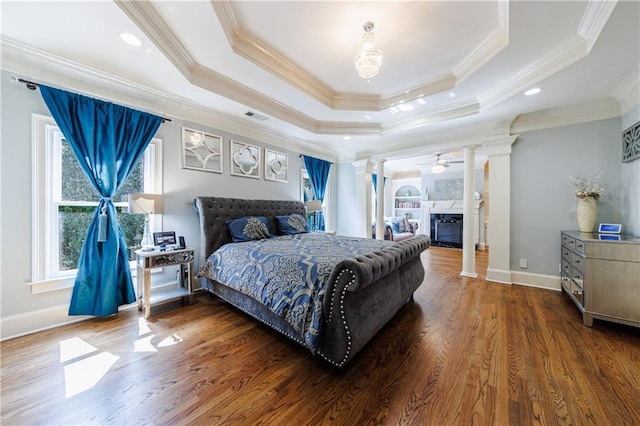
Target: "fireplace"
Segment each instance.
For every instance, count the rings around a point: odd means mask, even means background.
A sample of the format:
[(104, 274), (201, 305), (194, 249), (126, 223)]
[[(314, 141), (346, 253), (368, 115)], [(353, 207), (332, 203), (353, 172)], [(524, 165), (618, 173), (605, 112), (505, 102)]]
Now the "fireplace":
[(456, 248), (462, 248), (463, 236), (463, 214), (455, 214), (437, 213), (435, 214), (431, 214), (431, 232), (432, 244), (436, 246)]

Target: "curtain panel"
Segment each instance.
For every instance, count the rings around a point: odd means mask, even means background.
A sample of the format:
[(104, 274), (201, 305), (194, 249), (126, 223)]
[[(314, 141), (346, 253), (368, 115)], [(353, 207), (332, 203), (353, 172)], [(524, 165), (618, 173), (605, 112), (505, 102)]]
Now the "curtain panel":
[[(310, 178), (313, 188), (314, 197), (322, 203), (324, 199), (330, 168), (332, 163), (319, 159), (313, 157), (303, 156), (304, 163)], [(325, 230), (325, 222), (323, 212), (317, 212), (317, 218), (318, 230), (323, 231)]]
[(133, 303), (136, 299), (128, 261), (127, 247), (122, 230), (117, 220), (115, 208), (111, 198), (117, 191), (143, 155), (146, 148), (162, 122), (160, 117), (103, 101), (40, 85), (41, 94), (53, 117), (66, 139), (94, 189), (100, 196), (99, 203), (87, 232), (81, 253), (68, 315), (83, 315), (106, 316), (116, 313), (120, 305)]

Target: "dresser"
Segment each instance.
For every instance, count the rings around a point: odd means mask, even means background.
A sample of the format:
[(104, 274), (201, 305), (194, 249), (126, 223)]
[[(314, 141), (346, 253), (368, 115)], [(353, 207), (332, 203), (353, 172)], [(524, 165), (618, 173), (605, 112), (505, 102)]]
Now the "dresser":
[(576, 231), (561, 231), (561, 280), (562, 288), (576, 305), (583, 315), (583, 323), (587, 326), (592, 326), (594, 318), (640, 327), (640, 238), (632, 236), (583, 233)]

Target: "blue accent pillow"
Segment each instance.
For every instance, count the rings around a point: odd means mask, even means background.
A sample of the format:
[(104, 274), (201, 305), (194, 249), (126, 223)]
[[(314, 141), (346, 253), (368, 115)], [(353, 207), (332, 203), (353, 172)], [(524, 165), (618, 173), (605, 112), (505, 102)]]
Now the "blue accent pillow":
[(264, 239), (271, 237), (268, 226), (268, 221), (266, 217), (243, 217), (235, 220), (229, 220), (225, 222), (230, 231), (233, 242), (241, 242)]
[(280, 216), (276, 216), (277, 225), (279, 230), (282, 235), (293, 235), (301, 233), (305, 233), (309, 232), (306, 219), (302, 215), (298, 214), (290, 214), (292, 215)]
[(400, 226), (401, 223), (399, 219), (397, 218), (392, 218), (391, 223), (392, 230), (394, 234), (398, 234), (401, 233)]

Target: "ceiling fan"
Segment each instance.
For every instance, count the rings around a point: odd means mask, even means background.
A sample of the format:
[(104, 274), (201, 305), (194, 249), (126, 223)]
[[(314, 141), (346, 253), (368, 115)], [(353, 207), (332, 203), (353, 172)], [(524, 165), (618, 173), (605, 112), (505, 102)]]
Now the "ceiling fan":
[(435, 158), (432, 164), (431, 172), (435, 174), (443, 173), (451, 164), (458, 163), (464, 163), (464, 160), (448, 160), (441, 157), (442, 153), (436, 153)]

